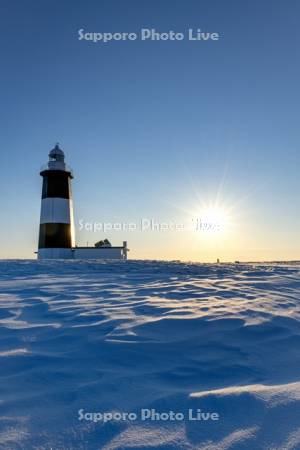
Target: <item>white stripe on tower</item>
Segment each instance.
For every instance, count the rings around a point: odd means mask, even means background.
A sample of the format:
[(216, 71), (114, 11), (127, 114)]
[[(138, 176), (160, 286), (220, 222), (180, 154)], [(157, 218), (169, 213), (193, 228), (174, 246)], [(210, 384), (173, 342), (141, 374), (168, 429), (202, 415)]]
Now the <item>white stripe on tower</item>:
[(66, 166), (64, 162), (64, 154), (57, 144), (53, 150), (49, 153), (49, 161), (46, 168), (40, 173), (43, 178), (42, 200), (40, 222), (39, 245), (38, 258), (61, 258), (72, 257), (72, 247), (74, 247), (74, 227), (72, 197), (71, 183), (72, 173)]
[(50, 197), (42, 199), (41, 209), (40, 224), (47, 223), (60, 223), (71, 224), (71, 199), (57, 198), (53, 198)]

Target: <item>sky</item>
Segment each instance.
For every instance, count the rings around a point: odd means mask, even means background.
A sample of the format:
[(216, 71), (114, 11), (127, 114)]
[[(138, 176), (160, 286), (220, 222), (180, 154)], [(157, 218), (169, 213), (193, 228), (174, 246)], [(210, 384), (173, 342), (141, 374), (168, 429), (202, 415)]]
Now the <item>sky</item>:
[[(127, 240), (131, 258), (201, 261), (270, 260), (300, 259), (300, 215), (299, 210), (300, 170), (299, 109), (300, 92), (299, 31), (300, 3), (296, 0), (284, 1), (272, 0), (244, 2), (237, 0), (130, 0), (90, 1), (48, 0), (0, 0), (1, 35), (0, 108), (1, 147), (0, 184), (0, 258), (34, 258), (37, 249), (42, 180), (39, 174), (40, 166), (48, 161), (48, 152), (59, 142), (74, 173), (73, 189), (77, 245), (92, 245), (99, 239), (107, 238), (116, 246)], [(182, 41), (155, 41), (149, 40), (94, 42), (79, 39), (78, 31), (140, 33), (141, 28), (153, 28), (159, 32), (177, 31), (186, 35)], [(186, 36), (189, 28), (219, 33), (219, 41), (190, 41)], [(92, 231), (105, 225), (106, 231)]]

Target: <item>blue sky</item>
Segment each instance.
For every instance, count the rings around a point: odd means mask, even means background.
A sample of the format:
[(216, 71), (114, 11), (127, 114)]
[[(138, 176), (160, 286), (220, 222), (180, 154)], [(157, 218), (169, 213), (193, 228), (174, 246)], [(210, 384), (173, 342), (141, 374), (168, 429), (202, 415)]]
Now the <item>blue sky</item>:
[[(250, 259), (300, 259), (299, 173), (300, 166), (299, 137), (299, 45), (298, 22), (300, 14), (299, 1), (267, 1), (144, 1), (14, 1), (2, 0), (0, 5), (1, 27), (1, 100), (0, 109), (2, 157), (0, 183), (1, 193), (0, 258), (34, 257), (37, 244), (41, 188), (40, 166), (47, 161), (49, 151), (58, 140), (76, 174), (73, 184), (77, 243), (83, 244), (107, 237), (115, 244), (128, 240), (132, 258), (156, 258), (213, 261), (218, 257), (222, 260)], [(88, 222), (138, 222), (141, 218), (185, 222), (199, 214), (203, 204), (230, 211), (231, 230), (211, 236), (189, 230), (178, 232), (111, 232), (106, 235), (79, 230), (79, 219)], [(167, 41), (163, 42), (144, 41), (97, 43), (77, 40), (80, 28), (94, 32), (138, 32), (142, 28), (155, 28), (161, 32), (171, 30), (185, 33), (189, 27), (220, 33), (221, 39), (216, 42)]]

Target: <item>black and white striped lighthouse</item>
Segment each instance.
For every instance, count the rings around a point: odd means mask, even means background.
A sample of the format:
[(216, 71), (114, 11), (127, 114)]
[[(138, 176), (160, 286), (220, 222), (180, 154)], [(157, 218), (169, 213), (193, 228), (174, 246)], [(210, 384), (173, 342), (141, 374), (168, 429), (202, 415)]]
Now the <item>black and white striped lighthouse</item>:
[(43, 178), (42, 196), (40, 222), (38, 252), (38, 259), (45, 259), (72, 258), (73, 254), (72, 249), (75, 245), (73, 209), (71, 182), (73, 177), (72, 172), (66, 165), (64, 152), (60, 149), (58, 144), (49, 152), (49, 160), (46, 166), (41, 170), (40, 174)]

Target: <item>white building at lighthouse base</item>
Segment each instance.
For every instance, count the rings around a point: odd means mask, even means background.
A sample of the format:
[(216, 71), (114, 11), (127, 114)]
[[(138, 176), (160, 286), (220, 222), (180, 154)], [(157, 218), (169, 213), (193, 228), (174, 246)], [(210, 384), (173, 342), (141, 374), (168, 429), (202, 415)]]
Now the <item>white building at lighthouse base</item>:
[(126, 241), (124, 241), (123, 246), (97, 247), (84, 247), (64, 248), (42, 248), (38, 250), (38, 259), (77, 259), (75, 260), (84, 259), (108, 259), (126, 260), (128, 250)]

